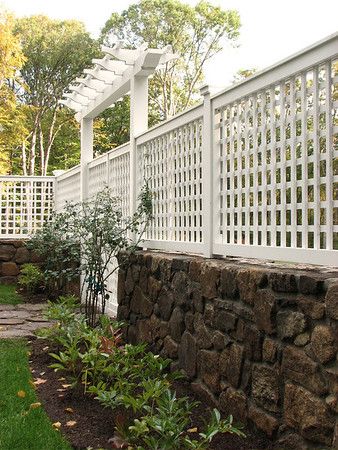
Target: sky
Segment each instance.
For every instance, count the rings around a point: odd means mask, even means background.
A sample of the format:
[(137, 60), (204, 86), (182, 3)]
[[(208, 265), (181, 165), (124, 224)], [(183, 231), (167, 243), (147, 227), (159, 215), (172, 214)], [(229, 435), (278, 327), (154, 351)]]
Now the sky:
[[(242, 26), (240, 31), (239, 48), (225, 47), (222, 52), (210, 60), (205, 70), (206, 82), (212, 86), (223, 88), (231, 83), (236, 72), (240, 69), (255, 68), (259, 70), (267, 67), (316, 42), (337, 31), (338, 27), (338, 0), (321, 0), (315, 3), (305, 0), (208, 0), (213, 4), (226, 9), (236, 9), (240, 12)], [(99, 34), (101, 29), (112, 12), (120, 12), (138, 0), (0, 0), (0, 3), (19, 17), (37, 14), (44, 14), (53, 18), (66, 19), (76, 19), (84, 22), (88, 31), (96, 38)], [(192, 5), (196, 4), (197, 0), (181, 0)]]

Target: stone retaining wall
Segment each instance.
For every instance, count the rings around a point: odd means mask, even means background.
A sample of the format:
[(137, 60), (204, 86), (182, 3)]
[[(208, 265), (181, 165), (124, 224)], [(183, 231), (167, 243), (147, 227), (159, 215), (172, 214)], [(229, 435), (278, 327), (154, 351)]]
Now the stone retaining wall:
[(291, 267), (252, 264), (233, 260), (205, 260), (201, 258), (145, 252), (141, 252), (131, 257), (129, 266), (119, 272), (118, 297), (118, 319), (128, 322), (126, 333), (129, 343), (149, 342), (153, 350), (173, 359), (172, 368), (184, 370), (191, 382), (192, 388), (203, 398), (250, 427), (257, 427), (277, 443), (275, 448), (286, 449), (333, 448), (337, 445), (338, 381), (337, 354), (338, 285), (337, 272), (327, 269), (297, 270)]
[(38, 256), (33, 253), (26, 248), (24, 240), (4, 240), (0, 239), (0, 283), (5, 284), (13, 284), (17, 282), (17, 276), (19, 275), (22, 264), (29, 263), (35, 263), (39, 262)]

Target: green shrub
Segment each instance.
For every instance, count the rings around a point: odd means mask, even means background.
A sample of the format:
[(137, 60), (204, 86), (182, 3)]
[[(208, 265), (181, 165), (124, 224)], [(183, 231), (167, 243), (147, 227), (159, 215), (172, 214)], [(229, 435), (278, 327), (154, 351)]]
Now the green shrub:
[(29, 263), (23, 265), (21, 269), (21, 273), (18, 279), (19, 285), (24, 288), (28, 295), (31, 295), (37, 293), (39, 288), (43, 287), (44, 277), (39, 267), (33, 264)]

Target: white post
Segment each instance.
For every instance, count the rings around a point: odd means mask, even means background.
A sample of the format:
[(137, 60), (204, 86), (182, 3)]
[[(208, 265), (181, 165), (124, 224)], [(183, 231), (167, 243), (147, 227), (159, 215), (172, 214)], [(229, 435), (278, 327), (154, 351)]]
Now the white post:
[(88, 163), (93, 160), (93, 119), (89, 118), (83, 118), (81, 121), (81, 159), (80, 192), (80, 197), (82, 201), (88, 198)]
[(136, 169), (137, 157), (136, 136), (141, 133), (147, 130), (148, 126), (148, 76), (134, 76), (131, 78), (130, 101), (130, 216), (134, 213), (136, 209), (137, 187), (137, 171)]
[(208, 85), (205, 85), (200, 88), (200, 92), (203, 97), (203, 124), (202, 147), (202, 175), (203, 185), (202, 198), (203, 230), (204, 256), (210, 259), (213, 255), (213, 204), (213, 133), (212, 114), (210, 93), (210, 89)]

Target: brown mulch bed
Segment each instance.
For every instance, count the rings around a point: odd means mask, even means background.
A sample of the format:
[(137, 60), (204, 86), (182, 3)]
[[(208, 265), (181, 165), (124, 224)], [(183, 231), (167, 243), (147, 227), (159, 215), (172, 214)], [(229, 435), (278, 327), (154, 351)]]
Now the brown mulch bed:
[[(53, 350), (48, 347), (47, 340), (35, 339), (30, 342), (31, 348), (30, 365), (34, 379), (39, 379), (36, 385), (38, 397), (52, 422), (61, 422), (61, 431), (75, 450), (90, 448), (95, 449), (111, 449), (113, 445), (108, 442), (114, 433), (115, 421), (118, 417), (108, 408), (104, 408), (95, 400), (70, 389), (67, 385), (68, 383), (61, 374), (48, 367), (52, 360), (48, 353)], [(273, 448), (271, 442), (246, 430), (247, 439), (243, 439), (233, 435), (219, 435), (214, 438), (209, 450), (256, 450), (261, 449), (268, 450)], [(191, 420), (194, 426), (200, 427), (206, 415), (207, 406), (202, 403), (195, 410)], [(196, 400), (187, 383), (179, 382), (174, 385), (178, 396), (188, 396)], [(67, 422), (77, 422), (71, 426), (67, 426)]]

